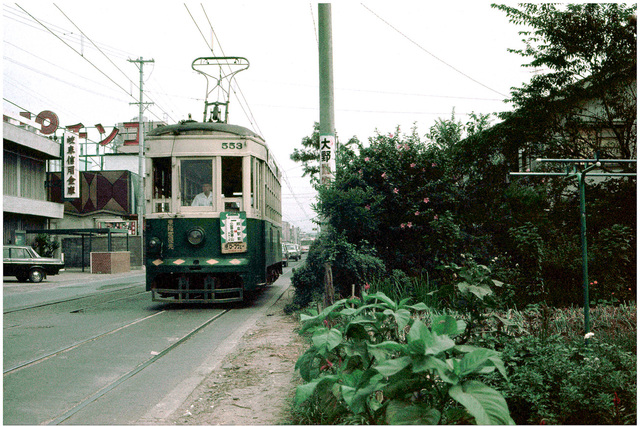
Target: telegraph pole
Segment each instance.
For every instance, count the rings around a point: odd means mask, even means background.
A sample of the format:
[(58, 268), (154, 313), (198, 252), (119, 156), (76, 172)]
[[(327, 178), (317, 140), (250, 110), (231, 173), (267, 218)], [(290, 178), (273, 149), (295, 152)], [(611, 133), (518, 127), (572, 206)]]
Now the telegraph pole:
[(143, 101), (143, 86), (144, 82), (143, 78), (144, 74), (143, 69), (145, 63), (153, 63), (154, 59), (146, 60), (141, 57), (138, 59), (130, 59), (127, 61), (139, 64), (140, 81), (139, 84), (139, 102), (130, 104), (139, 104), (139, 115), (138, 119), (139, 125), (138, 133), (139, 149), (139, 175), (140, 179), (139, 183), (138, 200), (138, 206), (137, 210), (138, 214), (138, 233), (141, 239), (141, 254), (143, 253), (144, 247), (144, 238), (143, 219), (145, 212), (144, 185), (144, 140), (145, 130), (143, 120), (143, 115), (145, 103)]
[[(320, 184), (328, 186), (333, 179), (335, 168), (336, 145), (335, 140), (334, 105), (333, 74), (332, 36), (331, 17), (331, 3), (318, 3), (318, 10), (319, 57), (320, 117), (319, 129), (320, 143)], [(331, 263), (325, 263), (324, 290), (324, 301), (326, 307), (334, 303), (334, 289), (332, 276)]]

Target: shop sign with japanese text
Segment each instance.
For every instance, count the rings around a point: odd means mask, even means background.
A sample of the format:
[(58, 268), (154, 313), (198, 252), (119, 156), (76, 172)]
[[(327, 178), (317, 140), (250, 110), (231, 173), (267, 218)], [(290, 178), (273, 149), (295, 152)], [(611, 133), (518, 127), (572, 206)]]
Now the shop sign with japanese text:
[(79, 165), (80, 147), (78, 135), (70, 132), (65, 132), (63, 136), (62, 170), (64, 194), (63, 197), (66, 199), (80, 198), (80, 174)]

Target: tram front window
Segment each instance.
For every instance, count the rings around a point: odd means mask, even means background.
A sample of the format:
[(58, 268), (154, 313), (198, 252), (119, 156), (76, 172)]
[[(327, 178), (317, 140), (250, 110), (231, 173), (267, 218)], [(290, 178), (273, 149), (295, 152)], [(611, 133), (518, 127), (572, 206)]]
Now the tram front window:
[(212, 159), (205, 160), (181, 160), (181, 192), (182, 206), (206, 207), (210, 207), (214, 206), (213, 185)]
[(225, 211), (239, 211), (243, 209), (242, 205), (243, 187), (243, 178), (242, 157), (222, 157), (221, 161), (222, 173), (222, 194), (224, 198), (223, 202)]

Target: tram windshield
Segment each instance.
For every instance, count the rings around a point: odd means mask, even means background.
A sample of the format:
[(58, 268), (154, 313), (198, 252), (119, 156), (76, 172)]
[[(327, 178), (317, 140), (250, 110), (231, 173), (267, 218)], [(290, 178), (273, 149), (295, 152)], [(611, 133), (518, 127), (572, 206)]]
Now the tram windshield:
[[(255, 192), (258, 185), (259, 168), (252, 162), (246, 160), (248, 170), (244, 170), (246, 157), (238, 156), (224, 156), (205, 158), (186, 158), (176, 159), (178, 167), (174, 168), (171, 158), (153, 158), (152, 163), (152, 213), (161, 213), (173, 211), (176, 207), (185, 211), (242, 211), (248, 207), (256, 207)], [(250, 205), (245, 206), (244, 194), (245, 188), (244, 179), (248, 179), (247, 186), (250, 190), (249, 198), (246, 202)], [(178, 206), (174, 205), (178, 201)]]
[(215, 203), (215, 199), (213, 191), (213, 170), (212, 159), (202, 159), (186, 160), (181, 160), (181, 173), (180, 186), (182, 206), (205, 207), (213, 207)]

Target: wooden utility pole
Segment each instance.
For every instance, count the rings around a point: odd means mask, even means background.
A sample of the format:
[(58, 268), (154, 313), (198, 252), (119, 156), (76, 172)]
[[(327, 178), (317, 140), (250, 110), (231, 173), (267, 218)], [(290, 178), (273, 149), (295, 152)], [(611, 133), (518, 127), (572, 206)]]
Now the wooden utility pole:
[[(320, 181), (322, 185), (329, 185), (332, 179), (335, 168), (336, 145), (335, 140), (334, 106), (333, 73), (332, 33), (331, 22), (331, 3), (318, 3), (319, 41), (319, 78), (320, 120), (319, 124), (320, 142)], [(334, 289), (332, 276), (331, 263), (324, 263), (324, 298), (325, 306), (333, 305), (334, 301)]]

